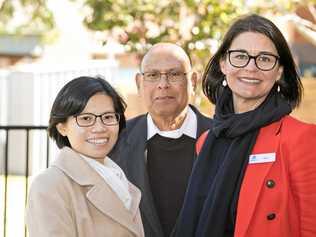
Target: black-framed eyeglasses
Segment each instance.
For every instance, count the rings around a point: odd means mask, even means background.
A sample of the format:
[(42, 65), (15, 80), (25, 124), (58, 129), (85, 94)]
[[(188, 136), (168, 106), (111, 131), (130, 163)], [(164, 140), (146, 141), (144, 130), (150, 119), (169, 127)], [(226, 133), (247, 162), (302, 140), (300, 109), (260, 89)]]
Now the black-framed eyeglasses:
[(150, 72), (144, 72), (140, 73), (143, 75), (145, 81), (149, 82), (156, 83), (160, 81), (162, 75), (165, 75), (168, 81), (168, 82), (173, 83), (180, 82), (184, 81), (184, 77), (190, 72), (173, 71), (169, 71), (164, 73), (162, 72), (157, 71), (154, 71)]
[(105, 112), (105, 113), (98, 115), (96, 115), (92, 113), (84, 113), (74, 116), (76, 120), (77, 125), (81, 127), (88, 127), (92, 126), (96, 123), (96, 119), (99, 117), (104, 125), (111, 126), (119, 124), (120, 118), (120, 114), (115, 112)]
[(254, 59), (256, 67), (261, 70), (264, 71), (269, 71), (273, 69), (277, 63), (279, 59), (279, 56), (269, 53), (263, 52), (265, 53), (259, 53), (258, 55), (254, 56), (249, 55), (247, 51), (243, 50), (228, 50), (228, 56), (230, 64), (235, 67), (240, 68), (246, 67), (249, 63), (251, 59)]

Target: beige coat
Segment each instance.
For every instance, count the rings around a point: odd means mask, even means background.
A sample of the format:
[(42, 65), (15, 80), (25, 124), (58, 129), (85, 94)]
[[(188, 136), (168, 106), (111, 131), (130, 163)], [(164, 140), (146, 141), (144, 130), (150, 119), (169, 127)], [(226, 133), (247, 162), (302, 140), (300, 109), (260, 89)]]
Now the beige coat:
[(36, 177), (31, 186), (26, 213), (26, 221), (30, 237), (126, 237), (144, 237), (142, 222), (139, 213), (140, 192), (135, 186), (130, 183), (129, 186), (133, 200), (131, 210), (127, 210), (121, 201), (106, 183), (102, 177), (94, 170), (75, 152), (69, 148), (63, 148), (58, 157), (50, 167), (42, 173)]

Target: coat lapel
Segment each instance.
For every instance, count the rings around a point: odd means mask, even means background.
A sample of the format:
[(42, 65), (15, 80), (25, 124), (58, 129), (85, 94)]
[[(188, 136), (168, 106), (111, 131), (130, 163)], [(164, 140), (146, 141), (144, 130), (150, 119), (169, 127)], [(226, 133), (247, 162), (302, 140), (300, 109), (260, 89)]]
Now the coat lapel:
[(136, 214), (138, 205), (140, 200), (140, 192), (135, 197), (135, 193), (131, 192), (133, 200), (132, 207), (130, 211), (125, 208), (122, 202), (112, 190), (104, 181), (105, 180), (101, 180), (93, 186), (87, 193), (86, 195), (89, 201), (98, 209), (106, 215), (110, 217), (117, 222), (124, 226), (132, 232), (137, 236), (141, 236), (140, 231), (137, 226), (133, 220)]
[[(125, 150), (128, 152), (130, 151), (136, 155), (130, 157), (127, 153), (125, 157), (129, 157), (127, 167), (127, 171), (128, 177), (132, 183), (136, 185), (140, 189), (142, 193), (142, 199), (140, 205), (143, 214), (150, 224), (153, 230), (156, 232), (157, 236), (163, 236), (162, 230), (157, 212), (155, 208), (154, 202), (152, 194), (150, 187), (146, 164), (146, 160), (145, 156), (147, 136), (147, 119), (145, 114), (139, 120), (135, 126), (130, 132), (127, 138), (128, 149)], [(156, 227), (159, 226), (159, 228)]]
[[(268, 173), (274, 162), (266, 162), (268, 163), (248, 164), (243, 181), (240, 192), (238, 204), (236, 224), (235, 237), (245, 237), (249, 225), (254, 212), (261, 188), (263, 187), (265, 179)], [(279, 121), (261, 129), (257, 138), (252, 154), (276, 153), (279, 141), (279, 130), (281, 125), (281, 121)]]
[(71, 149), (65, 146), (60, 152), (59, 156), (52, 165), (63, 171), (67, 175), (80, 185), (83, 186), (89, 186), (91, 187), (86, 194), (87, 199), (100, 211), (114, 220), (127, 228), (137, 236), (141, 236), (141, 232), (133, 220), (137, 212), (140, 200), (141, 194), (132, 184), (129, 184), (133, 202), (131, 210), (127, 210), (124, 206), (124, 204), (112, 190), (108, 184), (82, 159), (81, 159), (79, 155)]
[(196, 139), (198, 139), (201, 134), (205, 131), (211, 128), (212, 126), (212, 120), (209, 118), (200, 113), (194, 106), (190, 105), (190, 107), (196, 115), (197, 119), (197, 128)]

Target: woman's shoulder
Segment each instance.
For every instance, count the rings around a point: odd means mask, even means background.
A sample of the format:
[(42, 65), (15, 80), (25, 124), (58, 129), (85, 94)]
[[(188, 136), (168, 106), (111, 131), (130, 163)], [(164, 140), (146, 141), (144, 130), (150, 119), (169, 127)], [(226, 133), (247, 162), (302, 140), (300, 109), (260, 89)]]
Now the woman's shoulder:
[(49, 193), (56, 192), (62, 188), (63, 188), (63, 184), (65, 184), (67, 179), (67, 177), (62, 171), (57, 168), (53, 166), (51, 166), (43, 171), (36, 175), (31, 182), (30, 191), (30, 193)]
[(300, 132), (311, 129), (311, 130), (315, 130), (316, 128), (316, 124), (308, 123), (302, 121), (298, 119), (293, 117), (293, 116), (288, 115), (283, 118), (282, 125), (285, 129), (291, 129), (297, 131), (295, 132)]
[(316, 138), (315, 140), (316, 134), (316, 125), (314, 124), (304, 122), (297, 119), (291, 116), (287, 116), (283, 118), (283, 119), (281, 127), (281, 134), (283, 133), (284, 137), (289, 141), (292, 140), (296, 142), (300, 142), (315, 143), (316, 146)]

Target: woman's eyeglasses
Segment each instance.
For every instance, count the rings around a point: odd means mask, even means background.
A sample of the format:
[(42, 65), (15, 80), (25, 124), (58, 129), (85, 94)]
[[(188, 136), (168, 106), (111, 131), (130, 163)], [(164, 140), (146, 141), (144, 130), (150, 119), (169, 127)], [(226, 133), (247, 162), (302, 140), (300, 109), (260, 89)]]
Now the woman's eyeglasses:
[(258, 55), (254, 56), (249, 55), (245, 50), (228, 50), (228, 58), (231, 65), (235, 67), (240, 68), (246, 67), (249, 63), (251, 59), (254, 59), (256, 67), (261, 70), (264, 71), (269, 71), (273, 69), (277, 63), (278, 59), (279, 61), (279, 56), (269, 53), (259, 53)]
[(84, 113), (74, 116), (79, 127), (88, 127), (92, 126), (96, 123), (96, 119), (99, 117), (104, 125), (111, 126), (116, 125), (119, 123), (120, 119), (120, 114), (115, 112), (107, 112), (99, 115), (97, 115), (90, 113)]

